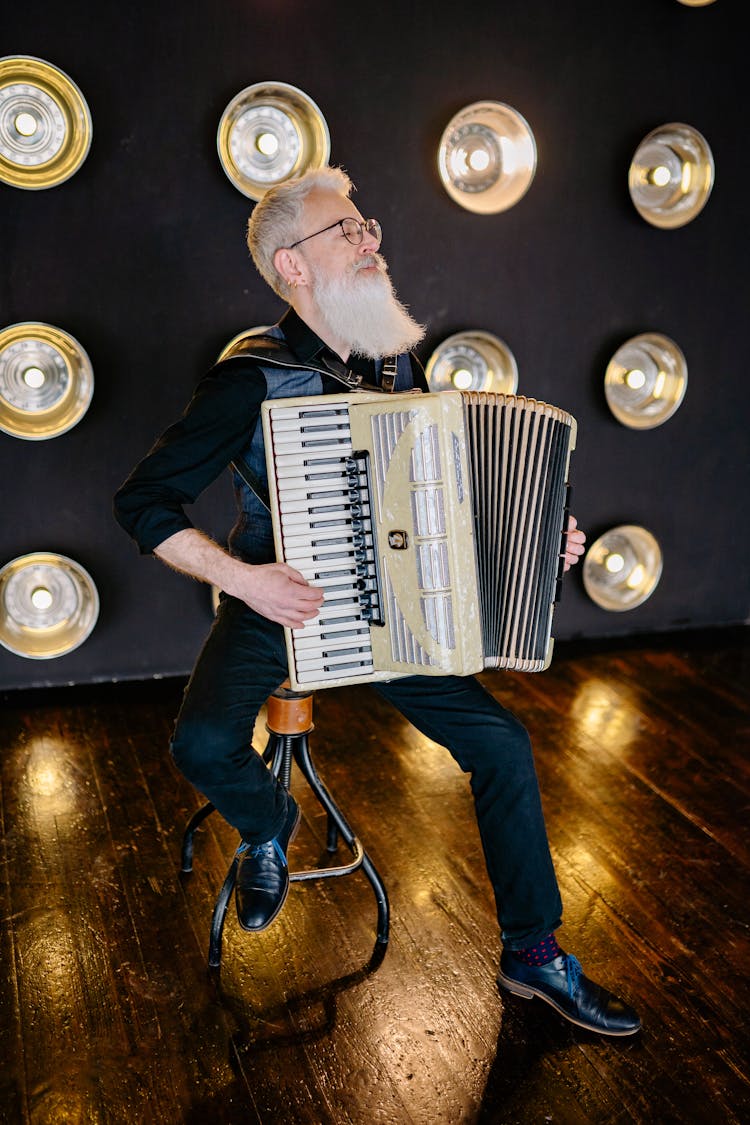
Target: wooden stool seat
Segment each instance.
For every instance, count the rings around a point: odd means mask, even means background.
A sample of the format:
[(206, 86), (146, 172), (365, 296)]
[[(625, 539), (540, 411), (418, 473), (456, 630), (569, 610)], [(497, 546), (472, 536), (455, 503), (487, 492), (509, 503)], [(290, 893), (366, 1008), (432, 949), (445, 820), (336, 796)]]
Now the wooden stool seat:
[[(332, 854), (337, 850), (339, 834), (352, 852), (352, 861), (341, 865), (293, 871), (289, 874), (290, 883), (346, 876), (361, 868), (372, 885), (378, 910), (376, 947), (386, 947), (389, 935), (389, 904), (384, 884), (366, 852), (319, 776), (311, 758), (308, 737), (313, 729), (313, 692), (292, 692), (287, 681), (268, 697), (266, 728), (270, 737), (262, 756), (272, 773), (285, 788), (290, 789), (292, 762), (296, 763), (302, 775), (327, 815), (327, 851)], [(239, 855), (235, 854), (216, 901), (211, 922), (208, 963), (214, 969), (220, 967), (223, 929), (229, 901), (236, 882)], [(192, 872), (194, 834), (201, 823), (216, 809), (209, 801), (191, 817), (184, 832), (181, 859), (182, 873)]]

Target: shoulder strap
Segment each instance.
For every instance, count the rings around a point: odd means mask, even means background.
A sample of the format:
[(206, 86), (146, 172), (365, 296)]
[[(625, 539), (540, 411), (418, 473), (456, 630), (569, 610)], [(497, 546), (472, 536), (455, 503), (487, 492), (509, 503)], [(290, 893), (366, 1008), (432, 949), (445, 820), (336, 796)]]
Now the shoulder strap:
[(270, 512), (270, 499), (268, 491), (261, 480), (253, 471), (243, 457), (234, 460), (230, 463), (230, 467), (236, 472), (250, 489), (265, 508)]
[(395, 384), (397, 372), (397, 355), (384, 358), (381, 375), (381, 389), (386, 392), (393, 392)]
[(286, 345), (285, 341), (270, 336), (256, 335), (251, 333), (242, 337), (233, 344), (222, 357), (222, 362), (228, 360), (241, 357), (246, 357), (278, 363), (287, 366), (299, 366), (299, 362)]

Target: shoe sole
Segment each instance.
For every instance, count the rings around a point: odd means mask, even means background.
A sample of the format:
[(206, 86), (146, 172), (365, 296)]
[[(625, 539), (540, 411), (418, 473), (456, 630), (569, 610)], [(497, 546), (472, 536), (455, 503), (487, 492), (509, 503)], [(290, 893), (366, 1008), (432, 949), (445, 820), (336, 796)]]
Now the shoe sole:
[(608, 1030), (579, 1020), (567, 1013), (551, 998), (546, 994), (530, 985), (526, 985), (507, 977), (501, 971), (497, 977), (498, 985), (514, 995), (527, 999), (539, 998), (547, 1003), (565, 1019), (569, 1022), (586, 1030), (599, 1034), (614, 1037), (627, 1037), (638, 1033), (641, 1029), (640, 1023), (636, 1028), (619, 1031)]
[[(279, 902), (275, 911), (262, 926), (256, 927), (250, 927), (244, 926), (238, 916), (238, 921), (241, 929), (245, 932), (258, 933), (264, 931), (275, 921), (282, 909), (288, 896), (290, 884), (287, 880), (287, 884), (283, 895)], [(291, 830), (287, 844), (287, 850), (297, 834), (299, 828), (301, 817), (301, 810), (298, 806), (297, 815)]]

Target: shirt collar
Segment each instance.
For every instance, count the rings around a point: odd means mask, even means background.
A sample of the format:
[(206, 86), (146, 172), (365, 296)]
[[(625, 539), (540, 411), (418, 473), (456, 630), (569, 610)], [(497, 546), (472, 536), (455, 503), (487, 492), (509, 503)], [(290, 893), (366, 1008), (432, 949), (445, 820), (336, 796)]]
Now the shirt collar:
[(324, 351), (334, 354), (309, 326), (298, 315), (293, 308), (289, 307), (287, 311), (280, 320), (278, 325), (281, 329), (290, 348), (301, 361), (308, 362), (317, 357)]

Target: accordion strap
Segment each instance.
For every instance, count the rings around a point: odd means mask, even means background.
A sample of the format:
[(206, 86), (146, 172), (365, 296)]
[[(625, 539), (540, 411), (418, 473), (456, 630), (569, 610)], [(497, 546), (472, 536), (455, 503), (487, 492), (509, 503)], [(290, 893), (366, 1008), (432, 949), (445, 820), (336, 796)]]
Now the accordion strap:
[(397, 356), (392, 356), (384, 359), (381, 376), (381, 390), (388, 392), (393, 392), (397, 374)]
[(241, 478), (265, 508), (270, 512), (270, 498), (268, 490), (260, 479), (253, 471), (243, 457), (231, 462), (231, 467)]

